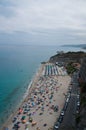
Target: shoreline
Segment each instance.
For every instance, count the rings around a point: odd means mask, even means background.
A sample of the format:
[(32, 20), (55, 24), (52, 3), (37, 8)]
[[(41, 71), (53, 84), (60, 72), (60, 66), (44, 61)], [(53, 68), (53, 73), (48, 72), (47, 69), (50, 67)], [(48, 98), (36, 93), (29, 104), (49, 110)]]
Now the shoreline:
[(10, 114), (10, 115), (6, 122), (4, 122), (4, 123), (1, 127), (1, 129), (5, 130), (4, 129), (4, 127), (8, 126), (10, 123), (11, 121), (12, 123), (12, 119), (15, 115), (16, 113), (17, 115), (18, 108), (22, 106), (25, 101), (27, 101), (28, 97), (29, 94), (30, 96), (30, 91), (33, 89), (31, 88), (34, 81), (38, 74), (40, 70), (41, 68), (42, 70), (43, 64), (40, 64), (39, 67), (38, 66), (34, 75), (33, 75), (31, 80), (30, 83), (29, 83), (26, 91), (22, 98), (21, 102), (18, 104), (14, 112)]
[[(56, 101), (54, 101), (54, 105), (55, 103), (59, 104), (59, 110), (57, 115), (58, 115), (56, 118), (56, 113), (50, 112), (54, 114), (53, 115), (51, 114), (53, 116), (53, 123), (51, 123), (51, 120), (49, 124), (52, 125), (50, 124), (54, 125), (55, 122), (57, 117), (58, 117), (63, 106), (65, 101), (65, 97), (64, 97), (63, 93), (67, 93), (68, 87), (68, 85), (66, 86), (67, 83), (64, 81), (69, 79), (70, 80), (72, 79), (68, 77), (70, 76), (66, 77), (68, 76), (52, 76), (48, 78), (48, 80), (47, 79), (46, 81), (44, 77), (45, 82), (49, 80), (51, 81), (53, 78), (58, 84), (58, 88), (57, 88), (59, 91), (59, 95), (57, 90), (57, 94), (56, 92), (55, 92), (54, 91), (57, 89), (55, 87), (53, 91), (55, 93), (53, 94), (55, 94), (55, 96), (53, 95), (55, 99), (52, 99)], [(21, 107), (25, 104), (24, 103), (28, 102), (28, 101), (31, 97), (33, 92), (36, 88), (38, 86), (36, 86), (40, 77), (42, 76), (44, 70), (45, 64), (41, 64), (38, 69), (38, 70), (32, 79), (29, 85), (28, 84), (28, 88), (26, 92), (26, 95), (25, 95), (23, 100), (22, 103), (20, 103), (19, 107)], [(8, 126), (9, 128), (9, 130), (11, 130), (12, 126), (11, 127), (12, 123), (12, 119), (16, 114), (17, 116), (18, 111), (18, 107), (16, 110), (17, 111), (13, 113), (8, 120), (4, 125), (4, 126)], [(40, 125), (43, 121), (40, 122), (39, 118), (37, 117), (40, 123)], [(43, 119), (47, 117), (45, 117), (46, 115), (44, 114), (45, 116), (43, 116)], [(48, 97), (46, 95), (47, 100), (46, 102), (48, 101)], [(47, 116), (48, 120), (46, 120), (48, 123), (49, 119)], [(22, 125), (23, 129), (22, 127), (21, 130), (25, 129), (24, 128)], [(30, 111), (33, 111), (34, 113), (33, 109), (36, 109), (34, 108)], [(32, 130), (33, 128), (32, 129), (30, 125), (30, 129)], [(46, 111), (45, 109), (45, 113), (47, 114)], [(67, 87), (65, 89), (64, 86)], [(69, 83), (68, 84), (71, 82), (69, 81), (68, 81)], [(58, 99), (55, 98), (58, 97)], [(47, 107), (44, 108), (47, 109)], [(50, 114), (48, 115), (49, 117), (50, 115)], [(34, 119), (35, 119), (35, 118), (33, 115)], [(65, 85), (63, 86), (61, 85)], [(60, 89), (59, 87), (60, 85)], [(63, 87), (64, 89), (63, 91)], [(39, 111), (41, 110), (37, 110)], [(40, 112), (36, 112), (38, 113)], [(60, 99), (61, 98), (63, 99)]]

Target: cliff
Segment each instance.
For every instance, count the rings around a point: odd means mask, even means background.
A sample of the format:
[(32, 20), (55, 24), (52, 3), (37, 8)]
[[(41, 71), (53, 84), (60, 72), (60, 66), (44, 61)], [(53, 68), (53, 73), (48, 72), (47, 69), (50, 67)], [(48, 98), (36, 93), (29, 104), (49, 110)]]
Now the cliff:
[(49, 61), (54, 63), (57, 62), (77, 62), (81, 63), (82, 60), (85, 56), (86, 58), (86, 53), (81, 51), (77, 52), (71, 52), (63, 53), (65, 52), (59, 53), (49, 58), (51, 59)]
[(82, 62), (79, 74), (79, 81), (80, 87), (81, 99), (81, 103), (79, 116), (80, 120), (77, 125), (79, 128), (79, 130), (84, 130), (86, 127), (86, 57), (85, 57)]
[(86, 130), (86, 53), (84, 52), (69, 52), (65, 53), (63, 52), (59, 52), (59, 53), (51, 57), (49, 61), (55, 63), (65, 63), (63, 64), (67, 66), (66, 67), (68, 70), (69, 74), (75, 71), (74, 68), (74, 64), (78, 63), (80, 64), (80, 68), (78, 69), (79, 71), (79, 79), (80, 95), (80, 105), (81, 103), (80, 108), (79, 114), (76, 116), (76, 123), (78, 130)]

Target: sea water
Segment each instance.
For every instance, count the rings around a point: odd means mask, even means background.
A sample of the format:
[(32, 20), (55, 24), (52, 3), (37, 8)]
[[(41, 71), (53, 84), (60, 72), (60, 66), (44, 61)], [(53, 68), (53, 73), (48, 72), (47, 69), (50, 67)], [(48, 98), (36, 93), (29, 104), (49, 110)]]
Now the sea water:
[(74, 50), (76, 51), (81, 50), (79, 51), (83, 50), (79, 48), (74, 48), (55, 46), (40, 46), (22, 45), (0, 45), (0, 126), (9, 118), (10, 114), (14, 113), (15, 111), (15, 110), (19, 104), (20, 103), (21, 103), (23, 97), (27, 90), (28, 86), (29, 85), (39, 66), (42, 61), (46, 61), (49, 60), (50, 56), (54, 55), (58, 51), (70, 51)]

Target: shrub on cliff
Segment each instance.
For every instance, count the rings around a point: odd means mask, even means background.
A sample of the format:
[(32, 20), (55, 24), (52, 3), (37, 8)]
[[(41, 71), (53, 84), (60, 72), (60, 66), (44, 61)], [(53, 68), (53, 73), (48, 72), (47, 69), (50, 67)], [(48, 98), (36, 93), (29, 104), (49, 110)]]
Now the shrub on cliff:
[(73, 74), (73, 71), (74, 73), (77, 69), (74, 67), (72, 62), (71, 62), (69, 63), (68, 63), (66, 67), (68, 75), (69, 74)]

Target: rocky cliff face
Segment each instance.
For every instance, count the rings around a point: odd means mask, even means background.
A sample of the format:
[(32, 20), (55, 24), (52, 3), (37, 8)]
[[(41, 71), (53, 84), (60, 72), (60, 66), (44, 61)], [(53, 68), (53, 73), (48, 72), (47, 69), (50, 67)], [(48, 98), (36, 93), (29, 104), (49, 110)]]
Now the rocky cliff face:
[(86, 53), (79, 51), (81, 52), (71, 52), (63, 53), (59, 53), (51, 57), (49, 61), (51, 62), (55, 62), (53, 63), (58, 62), (77, 62), (81, 63), (81, 61), (85, 56), (86, 58)]
[(84, 58), (82, 62), (79, 76), (79, 80), (81, 93), (81, 102), (80, 111), (79, 115), (80, 119), (79, 123), (77, 125), (79, 128), (79, 130), (85, 130), (86, 128), (86, 58)]
[(80, 74), (80, 79), (83, 81), (81, 82), (86, 82), (86, 56), (82, 61), (81, 65)]

